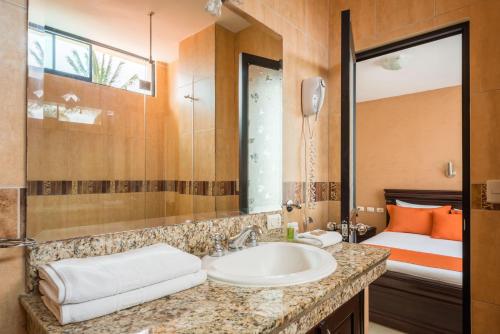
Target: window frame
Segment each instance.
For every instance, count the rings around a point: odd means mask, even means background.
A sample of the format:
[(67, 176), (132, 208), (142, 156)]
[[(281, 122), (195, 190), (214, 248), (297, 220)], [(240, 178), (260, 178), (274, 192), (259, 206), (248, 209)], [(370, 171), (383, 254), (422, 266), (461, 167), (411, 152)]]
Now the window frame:
[[(150, 66), (151, 74), (151, 91), (150, 89), (151, 96), (155, 96), (156, 87), (155, 76), (156, 76), (155, 69), (155, 62), (139, 55), (102, 43), (80, 36), (49, 26), (43, 26), (30, 22), (29, 24), (29, 28), (47, 34), (51, 36), (51, 48), (50, 52), (52, 57), (52, 68), (48, 68), (44, 66), (44, 73), (48, 73), (96, 84), (119, 89), (121, 88), (109, 85), (100, 84), (93, 81), (93, 75), (92, 58), (93, 46), (95, 46), (113, 51), (145, 62)], [(56, 36), (58, 36), (78, 42), (89, 46), (89, 60), (88, 64), (89, 68), (89, 77), (79, 75), (70, 73), (64, 71), (56, 70)], [(128, 90), (126, 91), (139, 94), (148, 95), (150, 94)]]

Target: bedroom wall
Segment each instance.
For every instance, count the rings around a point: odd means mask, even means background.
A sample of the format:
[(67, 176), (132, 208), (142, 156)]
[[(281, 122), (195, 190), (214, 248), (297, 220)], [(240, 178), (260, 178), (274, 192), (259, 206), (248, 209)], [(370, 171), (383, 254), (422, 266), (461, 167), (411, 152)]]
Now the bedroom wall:
[[(358, 206), (386, 208), (383, 189), (388, 188), (415, 189), (462, 190), (461, 125), (461, 85), (423, 92), (357, 103), (356, 110), (356, 202)], [(377, 227), (377, 232), (382, 232), (385, 227), (386, 213), (377, 213), (361, 212), (359, 221)], [(444, 175), (445, 166), (450, 159), (455, 163), (457, 174), (454, 178), (449, 178)]]
[(486, 179), (500, 179), (500, 88), (500, 64), (498, 60), (498, 47), (500, 43), (500, 17), (500, 1), (486, 0), (331, 0), (330, 33), (330, 77), (329, 84), (331, 115), (330, 126), (330, 170), (340, 171), (340, 164), (334, 153), (340, 151), (338, 138), (340, 114), (340, 11), (350, 8), (356, 50), (360, 51), (461, 22), (470, 21), (471, 92), (471, 180), (473, 193), (471, 225), (472, 333), (491, 333), (500, 330), (500, 287), (498, 283), (500, 272), (498, 253), (500, 246), (500, 206), (489, 205), (481, 200)]

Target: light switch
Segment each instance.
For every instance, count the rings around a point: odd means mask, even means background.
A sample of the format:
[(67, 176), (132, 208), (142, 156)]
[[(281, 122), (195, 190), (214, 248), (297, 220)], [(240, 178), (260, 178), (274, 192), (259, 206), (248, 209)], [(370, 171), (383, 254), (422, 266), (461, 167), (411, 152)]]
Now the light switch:
[(496, 203), (494, 204), (500, 203), (500, 180), (487, 180), (486, 184), (487, 186), (487, 202), (490, 203)]
[(281, 228), (281, 215), (279, 214), (274, 214), (270, 215), (267, 215), (267, 226), (268, 230), (276, 229)]

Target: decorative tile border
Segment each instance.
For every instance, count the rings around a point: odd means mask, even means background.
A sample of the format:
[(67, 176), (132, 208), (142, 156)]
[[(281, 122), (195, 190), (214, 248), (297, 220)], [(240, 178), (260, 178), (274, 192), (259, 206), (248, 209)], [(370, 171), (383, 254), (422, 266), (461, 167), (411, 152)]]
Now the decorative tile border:
[(487, 200), (487, 189), (486, 184), (472, 184), (471, 189), (472, 209), (491, 210), (500, 210), (500, 204), (488, 203)]
[(23, 218), (22, 216), (23, 214), (21, 206), (23, 201), (22, 197), (23, 195), (22, 189), (16, 188), (0, 188), (0, 238), (15, 238), (19, 237), (19, 227), (21, 222)]
[(127, 193), (144, 192), (177, 192), (181, 194), (191, 195), (214, 196), (239, 195), (238, 181), (188, 181), (166, 180), (82, 180), (77, 181), (28, 181), (28, 196), (72, 195), (93, 194)]
[[(315, 202), (326, 201), (340, 201), (340, 182), (315, 182)], [(305, 182), (284, 182), (283, 187), (283, 200), (286, 201), (290, 199), (296, 202), (303, 203), (305, 202), (305, 191), (306, 187)]]
[[(88, 180), (66, 181), (68, 180), (44, 181), (34, 180), (28, 182), (27, 196), (71, 195), (96, 194), (124, 193), (147, 192), (175, 192), (186, 195), (213, 196), (239, 195), (239, 181), (196, 181), (162, 180)], [(315, 182), (315, 201), (340, 201), (340, 182)], [(283, 182), (283, 200), (291, 199), (303, 203), (305, 198), (305, 182)]]

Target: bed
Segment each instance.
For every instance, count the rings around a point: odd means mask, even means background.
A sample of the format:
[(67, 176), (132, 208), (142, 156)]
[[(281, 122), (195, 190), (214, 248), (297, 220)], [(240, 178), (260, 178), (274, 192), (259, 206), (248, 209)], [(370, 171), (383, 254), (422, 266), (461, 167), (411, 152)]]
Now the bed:
[[(409, 263), (387, 260), (387, 272), (372, 284), (369, 290), (370, 320), (407, 333), (462, 333), (462, 272), (437, 268), (433, 268)], [(383, 232), (363, 242), (363, 243), (408, 250), (462, 258), (462, 242), (449, 240), (435, 239), (425, 235), (393, 232)], [(457, 210), (462, 208), (462, 192), (454, 191), (384, 189), (386, 204), (395, 204), (396, 199), (416, 204), (439, 205), (450, 205)], [(387, 215), (387, 224), (390, 219)]]

